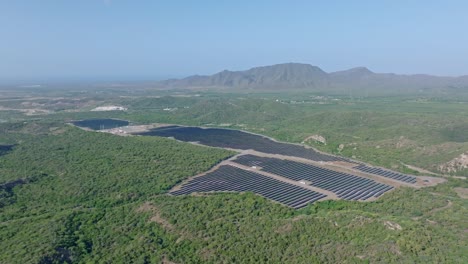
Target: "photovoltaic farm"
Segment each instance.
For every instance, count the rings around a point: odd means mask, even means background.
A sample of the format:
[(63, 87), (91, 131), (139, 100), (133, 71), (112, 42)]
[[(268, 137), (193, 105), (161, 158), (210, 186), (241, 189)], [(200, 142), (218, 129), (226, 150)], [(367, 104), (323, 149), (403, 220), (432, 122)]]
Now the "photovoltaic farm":
[(110, 129), (119, 127), (128, 126), (129, 122), (125, 120), (113, 119), (88, 119), (84, 120), (74, 121), (72, 123), (76, 126), (84, 128), (88, 128), (94, 130), (99, 130)]
[(345, 161), (350, 162), (348, 159), (320, 153), (312, 149), (309, 149), (299, 145), (277, 142), (265, 137), (248, 133), (242, 131), (236, 130), (213, 128), (185, 127), (178, 126), (156, 128), (146, 132), (139, 133), (139, 135), (155, 136), (168, 137), (172, 137), (178, 140), (188, 142), (197, 142), (204, 145), (215, 147), (227, 148), (245, 150), (251, 149), (256, 151), (265, 153), (299, 157), (316, 161)]
[(301, 163), (293, 161), (262, 157), (251, 155), (243, 155), (238, 157), (234, 162), (245, 166), (254, 167), (270, 173), (274, 174), (296, 181), (300, 181), (304, 180), (310, 182), (310, 185), (316, 187), (335, 193), (339, 198), (347, 200), (366, 200), (373, 197), (377, 198), (389, 190), (393, 189), (393, 187), (385, 184), (379, 183), (373, 180), (341, 172), (331, 170), (308, 164)]
[(412, 176), (410, 176), (395, 172), (378, 168), (370, 167), (366, 165), (362, 164), (352, 168), (363, 172), (364, 172), (381, 176), (408, 183), (412, 183), (412, 184), (416, 183), (416, 178)]
[[(170, 192), (173, 196), (206, 192), (253, 192), (266, 198), (294, 208), (300, 208), (328, 196), (332, 199), (340, 199), (358, 201), (374, 200), (395, 187), (380, 181), (376, 175), (397, 181), (412, 184), (416, 183), (416, 177), (369, 166), (363, 163), (340, 157), (321, 153), (312, 149), (300, 145), (278, 142), (266, 137), (237, 130), (214, 128), (188, 127), (173, 125), (171, 126), (161, 127), (138, 133), (138, 135), (167, 137), (186, 142), (194, 142), (207, 146), (241, 150), (253, 150), (260, 153), (271, 154), (307, 159), (316, 162), (346, 162), (346, 167), (351, 170), (347, 173), (323, 167), (318, 164), (314, 165), (307, 162), (294, 161), (280, 158), (264, 157), (248, 154), (241, 155), (214, 171), (198, 177), (184, 184), (178, 190)], [(366, 174), (373, 174), (370, 178), (363, 176)], [(356, 175), (351, 171), (355, 170)]]
[(245, 170), (228, 165), (223, 165), (216, 170), (199, 177), (195, 178), (181, 186), (179, 190), (170, 192), (170, 194), (177, 196), (201, 192), (253, 192), (266, 198), (297, 209), (305, 206), (316, 201), (326, 197), (326, 195), (311, 190), (250, 171)]
[(277, 154), (287, 156), (297, 157), (307, 159), (314, 161), (331, 162), (342, 161), (355, 165), (353, 168), (359, 171), (380, 176), (407, 183), (416, 183), (415, 177), (379, 168), (375, 168), (349, 159), (321, 153), (309, 148), (293, 144), (277, 142), (266, 137), (237, 130), (214, 128), (185, 127), (181, 126), (167, 126), (153, 129), (147, 132), (138, 133), (141, 135), (148, 135), (166, 137), (172, 137), (178, 140), (188, 142), (197, 142), (204, 145), (215, 147), (227, 148), (245, 150), (251, 149), (260, 152), (270, 154)]
[(5, 154), (12, 150), (13, 149), (13, 145), (0, 145), (0, 156)]

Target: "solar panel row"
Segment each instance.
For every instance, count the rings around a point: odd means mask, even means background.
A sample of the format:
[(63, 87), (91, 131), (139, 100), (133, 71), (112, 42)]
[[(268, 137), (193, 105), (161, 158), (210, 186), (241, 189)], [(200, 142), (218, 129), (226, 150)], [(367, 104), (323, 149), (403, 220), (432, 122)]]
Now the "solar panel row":
[(236, 130), (212, 128), (203, 129), (198, 127), (182, 127), (173, 126), (169, 127), (156, 128), (148, 132), (139, 133), (141, 135), (150, 135), (166, 137), (173, 137), (179, 140), (189, 142), (198, 142), (205, 145), (216, 147), (239, 149), (245, 150), (252, 149), (257, 151), (266, 153), (300, 157), (317, 161), (343, 161), (352, 162), (347, 159), (326, 154), (320, 153), (312, 149), (308, 149), (302, 146), (298, 145), (277, 142), (265, 137), (248, 133), (242, 131)]
[(172, 195), (183, 195), (198, 192), (205, 192), (228, 191), (243, 192), (250, 191), (258, 194), (264, 197), (297, 209), (305, 206), (316, 201), (326, 197), (326, 195), (288, 183), (284, 182), (253, 172), (227, 165), (223, 165), (215, 171), (206, 174), (190, 181), (183, 185), (180, 190), (171, 192)]
[(379, 183), (370, 179), (360, 177), (319, 167), (307, 164), (286, 160), (271, 158), (260, 157), (252, 155), (244, 155), (238, 157), (234, 162), (247, 166), (260, 166), (261, 170), (281, 176), (296, 181), (306, 180), (311, 182), (311, 185), (334, 193), (340, 198), (347, 200), (366, 200), (372, 197), (378, 197), (390, 190), (394, 187)]
[(356, 169), (360, 171), (372, 174), (374, 174), (404, 182), (411, 183), (416, 183), (416, 178), (412, 176), (410, 176), (395, 172), (378, 168), (370, 167), (363, 164), (360, 165), (353, 168)]

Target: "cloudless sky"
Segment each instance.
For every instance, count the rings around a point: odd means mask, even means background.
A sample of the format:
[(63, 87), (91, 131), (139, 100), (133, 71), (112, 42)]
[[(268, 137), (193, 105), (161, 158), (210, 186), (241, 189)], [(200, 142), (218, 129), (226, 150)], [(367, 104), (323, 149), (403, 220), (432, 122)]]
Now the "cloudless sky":
[(300, 62), (313, 64), (329, 72), (359, 66), (365, 66), (376, 72), (425, 73), (440, 75), (468, 75), (468, 1), (408, 0), (356, 1), (310, 0), (306, 1), (216, 0), (54, 0), (0, 0), (0, 80), (88, 79), (97, 78), (113, 80), (152, 79), (195, 74), (211, 74), (225, 69), (241, 70), (256, 66), (290, 62)]

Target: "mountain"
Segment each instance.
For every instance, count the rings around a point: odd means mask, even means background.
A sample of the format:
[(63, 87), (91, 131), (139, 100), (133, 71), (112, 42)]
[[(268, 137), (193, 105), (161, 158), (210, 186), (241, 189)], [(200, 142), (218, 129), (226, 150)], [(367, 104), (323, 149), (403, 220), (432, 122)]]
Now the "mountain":
[(169, 80), (161, 82), (162, 85), (168, 87), (186, 88), (205, 87), (224, 87), (247, 88), (260, 88), (279, 89), (287, 87), (290, 88), (297, 88), (312, 87), (316, 88), (328, 86), (328, 74), (319, 68), (308, 64), (290, 63), (282, 64), (269, 66), (257, 67), (244, 71), (231, 71), (225, 70), (210, 76), (201, 76), (197, 75), (177, 80)]
[(173, 79), (164, 81), (157, 83), (157, 87), (168, 88), (225, 88), (271, 90), (279, 90), (304, 89), (318, 91), (325, 91), (338, 93), (351, 90), (358, 93), (363, 92), (369, 93), (369, 91), (408, 93), (409, 92), (436, 92), (443, 93), (449, 90), (468, 90), (468, 76), (454, 77), (442, 77), (422, 74), (410, 75), (402, 75), (390, 73), (375, 73), (364, 67), (358, 67), (347, 70), (328, 73), (318, 67), (307, 64), (295, 63), (286, 63), (269, 66), (256, 67), (245, 71), (230, 71), (226, 70), (209, 76), (204, 76), (196, 75), (181, 79)]

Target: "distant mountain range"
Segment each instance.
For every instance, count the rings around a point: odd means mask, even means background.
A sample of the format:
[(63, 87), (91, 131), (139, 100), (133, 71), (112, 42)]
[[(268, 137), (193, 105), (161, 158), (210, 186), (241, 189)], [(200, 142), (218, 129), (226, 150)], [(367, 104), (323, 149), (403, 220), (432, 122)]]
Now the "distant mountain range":
[(410, 75), (402, 75), (390, 73), (375, 73), (364, 67), (353, 68), (348, 70), (328, 73), (316, 66), (298, 63), (287, 63), (269, 66), (257, 67), (243, 71), (224, 71), (208, 76), (195, 75), (181, 79), (172, 79), (158, 82), (157, 86), (161, 88), (222, 88), (264, 90), (309, 90), (339, 93), (372, 93), (376, 92), (399, 93), (422, 93), (427, 92), (450, 93), (461, 90), (466, 92), (468, 88), (468, 76), (454, 77), (442, 77), (422, 74)]

